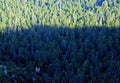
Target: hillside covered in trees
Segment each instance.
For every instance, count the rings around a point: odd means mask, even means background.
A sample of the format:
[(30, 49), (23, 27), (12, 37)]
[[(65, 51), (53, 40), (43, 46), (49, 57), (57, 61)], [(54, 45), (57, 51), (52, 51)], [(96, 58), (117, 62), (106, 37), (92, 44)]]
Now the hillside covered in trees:
[(0, 0), (0, 83), (119, 83), (120, 81), (120, 0)]
[(111, 26), (115, 27), (119, 27), (120, 25), (120, 1), (118, 0), (16, 0), (18, 1), (12, 0), (1, 0), (0, 3), (0, 27), (4, 28), (5, 27), (25, 27), (27, 28), (32, 26), (33, 25), (41, 25), (58, 26), (63, 26), (72, 27), (76, 26), (80, 27), (87, 26), (104, 26), (111, 27)]

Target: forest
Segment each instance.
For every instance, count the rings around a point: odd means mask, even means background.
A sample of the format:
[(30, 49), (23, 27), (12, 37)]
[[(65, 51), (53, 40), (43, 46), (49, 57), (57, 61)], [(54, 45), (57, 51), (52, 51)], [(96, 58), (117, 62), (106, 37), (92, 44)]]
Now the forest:
[(87, 27), (98, 26), (115, 27), (119, 27), (120, 25), (120, 1), (118, 0), (16, 0), (18, 1), (12, 0), (1, 0), (0, 3), (0, 29), (4, 29), (6, 27), (22, 27), (27, 28), (32, 26), (33, 25), (44, 25), (55, 26), (59, 27), (61, 26), (74, 27), (78, 27), (89, 26)]
[(119, 83), (120, 81), (120, 0), (0, 0), (0, 83)]

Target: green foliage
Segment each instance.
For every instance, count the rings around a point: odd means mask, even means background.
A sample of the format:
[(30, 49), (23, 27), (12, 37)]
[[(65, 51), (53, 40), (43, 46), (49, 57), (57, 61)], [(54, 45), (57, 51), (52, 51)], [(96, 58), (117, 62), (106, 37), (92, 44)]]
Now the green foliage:
[[(14, 83), (18, 82), (23, 83), (39, 83), (37, 82), (44, 83), (119, 83), (120, 63), (120, 7), (120, 3), (116, 0), (16, 0), (1, 0), (0, 3), (0, 63), (2, 66), (0, 64), (0, 83)], [(41, 69), (36, 71), (36, 67)]]
[[(89, 0), (83, 1), (85, 0), (63, 1), (57, 1), (51, 0), (53, 1), (47, 0), (48, 1), (42, 0), (26, 0), (20, 1), (22, 0), (17, 1), (11, 0), (3, 0), (1, 1), (0, 2), (0, 28), (11, 27), (25, 27), (27, 28), (33, 25), (40, 25), (59, 26), (63, 26), (72, 27), (79, 26), (77, 27), (90, 26), (104, 26), (102, 25), (109, 27), (113, 26), (117, 27), (120, 25), (120, 21), (116, 18), (119, 18), (120, 14), (119, 13), (120, 8), (120, 3), (116, 3), (116, 0), (112, 1), (105, 0), (104, 2), (101, 2), (103, 4), (100, 6), (95, 3), (99, 2), (100, 1), (94, 0)], [(108, 19), (112, 18), (108, 15), (108, 13), (114, 15), (111, 20)], [(115, 22), (112, 22), (114, 20)], [(116, 22), (118, 20), (119, 22)], [(111, 5), (114, 4), (113, 6)], [(111, 25), (111, 21), (112, 23)]]
[[(107, 82), (111, 83), (115, 82), (117, 83), (120, 81), (118, 80), (120, 69), (120, 28), (95, 27), (87, 28), (88, 27), (80, 28), (75, 27), (72, 29), (66, 27), (62, 28), (51, 27), (49, 26), (34, 26), (27, 29), (21, 28), (21, 30), (19, 30), (19, 28), (14, 31), (9, 28), (5, 29), (4, 32), (0, 32), (0, 63), (3, 64), (3, 63), (8, 66), (4, 68), (0, 68), (0, 82), (11, 82), (13, 83), (15, 81), (23, 83), (24, 82), (26, 83), (31, 82), (35, 83), (39, 82), (43, 83), (46, 82), (50, 82), (57, 83), (55, 82), (69, 83), (67, 82), (74, 83), (78, 82), (87, 83), (91, 83), (95, 82), (100, 83)], [(36, 73), (35, 71), (35, 67), (40, 67), (40, 73)], [(3, 71), (7, 70), (7, 73)], [(5, 63), (9, 63), (10, 64), (5, 64)]]

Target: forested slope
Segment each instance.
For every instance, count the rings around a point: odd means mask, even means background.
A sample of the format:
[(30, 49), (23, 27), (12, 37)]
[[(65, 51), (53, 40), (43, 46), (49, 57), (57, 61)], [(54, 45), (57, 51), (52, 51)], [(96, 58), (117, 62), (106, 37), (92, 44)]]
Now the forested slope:
[(120, 0), (0, 0), (0, 83), (119, 83), (120, 81)]
[(5, 82), (12, 83), (16, 81), (16, 82), (21, 83), (39, 83), (37, 82), (44, 83), (69, 83), (102, 83), (119, 83), (120, 79), (120, 28), (95, 27), (89, 28), (73, 28), (75, 29), (67, 28), (58, 28), (47, 26), (34, 26), (34, 29), (33, 27), (28, 29), (21, 29), (21, 31), (17, 30), (15, 31), (7, 29), (4, 33), (0, 33), (0, 82)]
[(120, 1), (118, 0), (16, 0), (18, 1), (12, 0), (1, 0), (0, 3), (0, 26), (1, 28), (10, 27), (25, 27), (27, 28), (31, 26), (32, 25), (44, 25), (55, 26), (55, 25), (59, 27), (60, 26), (65, 26), (72, 27), (77, 26), (81, 27), (86, 26), (104, 26), (111, 27), (111, 26), (115, 27), (119, 27), (120, 25)]

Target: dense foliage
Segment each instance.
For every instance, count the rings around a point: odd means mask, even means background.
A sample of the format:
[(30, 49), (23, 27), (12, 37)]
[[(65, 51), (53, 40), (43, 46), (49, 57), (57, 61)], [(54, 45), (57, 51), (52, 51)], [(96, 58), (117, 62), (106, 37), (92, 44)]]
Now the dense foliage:
[[(28, 83), (32, 82), (34, 83), (38, 83), (38, 81), (42, 83), (96, 83), (119, 83), (120, 79), (120, 28), (108, 28), (98, 27), (86, 28), (88, 27), (81, 28), (77, 28), (77, 27), (73, 29), (67, 28), (56, 28), (45, 26), (34, 26), (28, 29), (20, 29), (22, 30), (17, 29), (14, 31), (9, 28), (7, 28), (5, 32), (0, 32), (0, 63), (4, 62), (4, 64), (9, 63), (8, 67), (6, 68), (8, 73), (5, 73), (5, 68), (0, 69), (0, 81), (1, 82), (5, 81), (10, 82), (16, 81), (22, 83)], [(41, 67), (39, 68), (41, 69), (39, 74), (34, 71), (35, 66)]]
[(2, 29), (9, 26), (10, 27), (21, 27), (19, 26), (25, 27), (29, 27), (32, 25), (43, 25), (56, 26), (54, 25), (61, 26), (65, 26), (69, 27), (80, 26), (78, 27), (87, 26), (105, 26), (109, 27), (113, 26), (118, 27), (120, 26), (120, 0), (1, 0), (0, 3), (0, 28), (2, 28)]
[(0, 83), (59, 83), (120, 83), (120, 0), (0, 0)]

